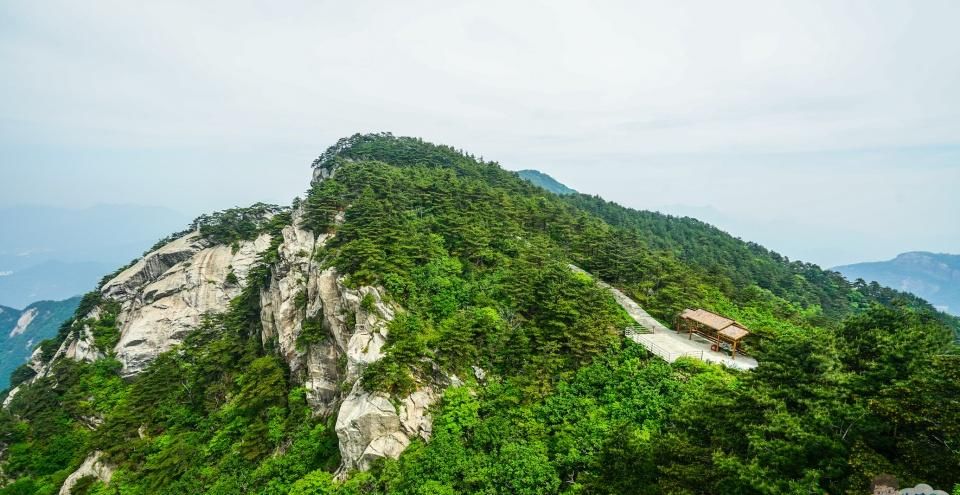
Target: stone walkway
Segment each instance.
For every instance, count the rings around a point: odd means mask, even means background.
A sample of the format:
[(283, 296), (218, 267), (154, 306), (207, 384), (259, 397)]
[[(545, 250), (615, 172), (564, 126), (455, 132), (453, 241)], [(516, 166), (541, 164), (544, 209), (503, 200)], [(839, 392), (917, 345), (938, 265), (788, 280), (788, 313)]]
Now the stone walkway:
[(738, 354), (735, 360), (726, 353), (709, 350), (712, 342), (695, 334), (680, 334), (668, 328), (651, 316), (633, 300), (614, 287), (600, 280), (574, 265), (569, 265), (573, 271), (590, 276), (596, 280), (597, 284), (610, 292), (621, 307), (638, 323), (638, 327), (625, 330), (626, 337), (643, 346), (659, 357), (671, 363), (682, 357), (692, 357), (703, 361), (721, 364), (731, 368), (747, 370), (757, 367), (757, 361), (750, 357)]

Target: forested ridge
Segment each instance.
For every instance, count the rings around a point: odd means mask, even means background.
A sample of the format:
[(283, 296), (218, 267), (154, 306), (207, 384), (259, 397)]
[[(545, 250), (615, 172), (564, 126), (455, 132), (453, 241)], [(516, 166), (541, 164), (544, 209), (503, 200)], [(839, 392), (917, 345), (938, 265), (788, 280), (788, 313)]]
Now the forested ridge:
[[(57, 492), (64, 479), (95, 449), (118, 469), (109, 485), (86, 477), (72, 493), (296, 493), (388, 494), (867, 493), (872, 476), (888, 472), (910, 485), (924, 482), (949, 491), (960, 479), (960, 361), (956, 341), (957, 322), (920, 299), (872, 284), (851, 283), (814, 265), (793, 261), (695, 220), (627, 209), (593, 196), (552, 194), (491, 163), (446, 146), (384, 134), (345, 137), (313, 162), (324, 175), (290, 210), (261, 205), (203, 217), (195, 226), (209, 241), (228, 245), (270, 233), (272, 242), (253, 268), (246, 287), (224, 314), (213, 315), (177, 349), (162, 354), (138, 377), (123, 381), (110, 351), (118, 336), (116, 313), (102, 311), (96, 321), (80, 322), (101, 299), (93, 292), (45, 349), (53, 349), (85, 323), (91, 326), (106, 357), (95, 362), (55, 361), (53, 373), (24, 386), (0, 415), (0, 494)], [(331, 417), (313, 415), (283, 359), (260, 339), (259, 291), (269, 283), (282, 228), (294, 220), (291, 211), (300, 211), (306, 229), (334, 236), (312, 256), (315, 262), (347, 274), (347, 284), (379, 286), (403, 312), (391, 321), (383, 358), (363, 370), (362, 387), (400, 397), (439, 374), (459, 376), (434, 411), (431, 441), (415, 440), (400, 457), (335, 481), (339, 455)], [(615, 285), (668, 325), (684, 307), (704, 307), (738, 319), (756, 334), (746, 347), (761, 363), (753, 372), (740, 372), (686, 359), (669, 365), (621, 337), (628, 316), (591, 279), (569, 270), (570, 262)], [(307, 347), (322, 337), (322, 329), (305, 320), (300, 344)]]

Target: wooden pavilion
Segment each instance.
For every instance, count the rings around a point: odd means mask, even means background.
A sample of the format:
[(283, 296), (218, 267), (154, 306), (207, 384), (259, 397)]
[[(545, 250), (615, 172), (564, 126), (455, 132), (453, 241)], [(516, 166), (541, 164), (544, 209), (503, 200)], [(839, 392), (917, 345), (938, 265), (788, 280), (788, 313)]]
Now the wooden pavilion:
[(734, 320), (722, 316), (703, 309), (686, 309), (677, 317), (676, 328), (678, 333), (686, 332), (690, 334), (689, 339), (693, 339), (691, 334), (696, 333), (713, 342), (712, 350), (718, 350), (723, 347), (729, 347), (731, 351), (731, 358), (735, 360), (741, 341), (751, 333), (744, 326)]

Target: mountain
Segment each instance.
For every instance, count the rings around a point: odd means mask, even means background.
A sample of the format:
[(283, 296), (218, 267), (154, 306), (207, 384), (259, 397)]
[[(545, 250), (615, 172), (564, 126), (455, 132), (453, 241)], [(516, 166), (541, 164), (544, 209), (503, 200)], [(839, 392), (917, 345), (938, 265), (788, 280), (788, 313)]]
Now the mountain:
[(907, 252), (899, 255), (892, 260), (876, 262), (869, 262), (840, 266), (832, 268), (852, 280), (861, 279), (915, 294), (929, 301), (943, 311), (960, 316), (960, 255), (940, 254), (925, 252)]
[(24, 307), (32, 301), (42, 298), (62, 299), (89, 291), (95, 286), (100, 277), (116, 265), (94, 262), (66, 262), (50, 260), (12, 272), (0, 278), (0, 300), (13, 306)]
[[(960, 462), (954, 446), (960, 439), (960, 377), (955, 319), (915, 296), (873, 284), (858, 283), (728, 235), (700, 221), (628, 209), (589, 195), (551, 195), (498, 165), (421, 139), (369, 133), (342, 139), (316, 158), (307, 196), (288, 207), (261, 204), (202, 215), (185, 231), (166, 237), (144, 256), (107, 276), (13, 382), (0, 411), (0, 494), (27, 493), (292, 493), (380, 494), (865, 493), (878, 473), (949, 489)], [(751, 331), (742, 346), (759, 364), (753, 370), (729, 368), (688, 356), (664, 360), (635, 342), (639, 315), (665, 337), (684, 308), (702, 308), (725, 316)]]
[(0, 273), (0, 304), (21, 308), (33, 301), (42, 300), (58, 300), (91, 290), (104, 273), (140, 254), (158, 238), (172, 231), (181, 229), (191, 220), (179, 212), (166, 208), (131, 205), (99, 205), (78, 209), (37, 206), (17, 206), (0, 208)]
[(27, 361), (35, 346), (44, 340), (55, 337), (61, 324), (72, 316), (80, 301), (80, 296), (60, 301), (41, 301), (30, 304), (22, 311), (7, 307), (0, 306), (0, 387), (6, 388), (9, 384), (8, 380), (13, 370)]
[(559, 195), (575, 194), (577, 191), (561, 183), (549, 175), (539, 171), (527, 169), (529, 170), (521, 170), (517, 172), (520, 177), (542, 188)]

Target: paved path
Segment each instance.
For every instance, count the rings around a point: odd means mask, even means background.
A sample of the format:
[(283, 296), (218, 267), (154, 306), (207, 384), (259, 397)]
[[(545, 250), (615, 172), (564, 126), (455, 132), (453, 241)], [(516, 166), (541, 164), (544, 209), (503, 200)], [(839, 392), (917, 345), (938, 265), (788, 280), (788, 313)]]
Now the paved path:
[(596, 280), (597, 284), (610, 292), (618, 303), (638, 324), (639, 328), (632, 328), (625, 331), (625, 336), (643, 346), (656, 355), (668, 362), (673, 362), (681, 357), (693, 357), (708, 362), (722, 364), (731, 368), (748, 370), (757, 367), (757, 362), (752, 358), (740, 354), (733, 360), (727, 353), (710, 351), (711, 342), (697, 335), (680, 334), (668, 328), (651, 316), (633, 300), (614, 287), (600, 280), (574, 265), (569, 265), (573, 271), (590, 276)]

